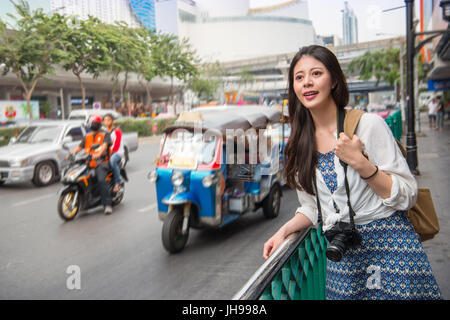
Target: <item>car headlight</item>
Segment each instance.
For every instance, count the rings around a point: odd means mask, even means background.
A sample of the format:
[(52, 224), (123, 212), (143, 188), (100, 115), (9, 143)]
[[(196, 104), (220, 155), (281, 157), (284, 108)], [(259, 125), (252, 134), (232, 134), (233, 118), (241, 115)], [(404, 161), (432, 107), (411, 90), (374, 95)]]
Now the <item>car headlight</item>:
[(157, 181), (158, 177), (158, 175), (156, 171), (157, 170), (154, 170), (150, 172), (147, 176), (148, 180), (153, 183)]
[(209, 187), (217, 182), (216, 176), (215, 174), (211, 174), (211, 175), (206, 176), (202, 179), (202, 183), (204, 187), (208, 188)]
[(28, 165), (28, 159), (20, 160), (16, 160), (18, 159), (10, 161), (10, 167), (17, 168), (24, 167)]
[(182, 185), (184, 181), (184, 175), (179, 171), (174, 171), (172, 175), (171, 180), (174, 186), (178, 187)]

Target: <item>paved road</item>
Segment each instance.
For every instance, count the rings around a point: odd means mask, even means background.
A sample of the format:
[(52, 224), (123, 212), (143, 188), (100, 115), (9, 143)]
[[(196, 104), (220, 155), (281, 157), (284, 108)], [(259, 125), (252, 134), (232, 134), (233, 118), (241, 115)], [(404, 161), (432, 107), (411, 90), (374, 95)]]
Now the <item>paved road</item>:
[[(126, 186), (125, 199), (111, 216), (105, 216), (101, 209), (89, 211), (80, 215), (73, 222), (63, 222), (56, 212), (57, 192), (62, 185), (58, 183), (44, 188), (36, 188), (31, 185), (6, 185), (0, 188), (0, 299), (230, 299), (264, 261), (261, 256), (263, 243), (286, 221), (290, 218), (298, 203), (295, 192), (285, 188), (279, 217), (274, 220), (265, 220), (261, 210), (249, 214), (220, 230), (191, 230), (188, 245), (181, 254), (169, 255), (162, 247), (161, 238), (162, 223), (157, 217), (154, 186), (147, 181), (146, 177), (158, 150), (158, 144), (150, 140), (133, 153), (127, 169), (131, 181)], [(81, 290), (67, 290), (66, 282), (70, 275), (66, 271), (70, 265), (79, 266), (81, 271)]]

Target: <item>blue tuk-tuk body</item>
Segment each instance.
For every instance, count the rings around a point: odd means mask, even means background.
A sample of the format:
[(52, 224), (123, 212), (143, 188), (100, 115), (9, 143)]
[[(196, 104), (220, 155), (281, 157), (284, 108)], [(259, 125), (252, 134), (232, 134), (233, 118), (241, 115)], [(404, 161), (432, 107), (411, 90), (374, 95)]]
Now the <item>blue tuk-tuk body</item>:
[[(281, 187), (284, 183), (282, 176), (284, 165), (283, 147), (285, 143), (281, 128), (281, 111), (264, 106), (223, 107), (199, 108), (182, 114), (173, 125), (166, 129), (156, 167), (149, 175), (150, 180), (155, 182), (159, 217), (163, 222), (162, 241), (165, 249), (172, 253), (181, 251), (186, 244), (190, 228), (203, 228), (208, 227), (219, 228), (237, 219), (247, 212), (256, 210), (262, 206), (266, 218), (275, 218), (280, 211)], [(266, 135), (264, 141), (271, 150), (270, 157), (261, 158), (261, 153), (255, 154), (255, 144), (251, 146), (251, 141), (262, 141), (261, 128)]]

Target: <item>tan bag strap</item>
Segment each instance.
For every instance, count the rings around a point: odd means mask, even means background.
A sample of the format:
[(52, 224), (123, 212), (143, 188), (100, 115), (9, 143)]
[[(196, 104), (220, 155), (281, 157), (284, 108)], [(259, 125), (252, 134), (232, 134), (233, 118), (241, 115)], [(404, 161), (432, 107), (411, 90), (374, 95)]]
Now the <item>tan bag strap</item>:
[(344, 123), (344, 133), (351, 139), (352, 139), (357, 127), (361, 117), (364, 113), (364, 111), (355, 109), (350, 109), (352, 110), (347, 111)]

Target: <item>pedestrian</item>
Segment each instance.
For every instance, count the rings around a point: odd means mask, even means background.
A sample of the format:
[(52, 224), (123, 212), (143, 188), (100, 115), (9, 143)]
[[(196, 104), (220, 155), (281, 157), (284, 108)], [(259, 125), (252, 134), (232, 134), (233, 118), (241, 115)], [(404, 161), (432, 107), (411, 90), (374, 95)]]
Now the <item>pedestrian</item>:
[(436, 116), (437, 117), (436, 124), (436, 130), (442, 131), (443, 130), (444, 120), (444, 114), (445, 116), (444, 109), (444, 104), (441, 100), (441, 96), (437, 96), (436, 99), (437, 99)]
[[(419, 238), (405, 211), (413, 206), (417, 198), (417, 184), (386, 122), (376, 114), (366, 113), (362, 116), (352, 140), (343, 133), (337, 134), (337, 115), (342, 113), (349, 100), (349, 93), (345, 78), (335, 55), (325, 47), (313, 45), (301, 49), (292, 60), (289, 71), (289, 88), (288, 92), (291, 133), (285, 151), (287, 157), (284, 175), (289, 185), (297, 190), (300, 206), (292, 218), (285, 224), (264, 244), (263, 256), (266, 260), (291, 233), (313, 226), (319, 227), (318, 203), (322, 214), (323, 231), (336, 231), (337, 226), (350, 222), (344, 176), (348, 179), (351, 206), (356, 213), (354, 217), (355, 229), (351, 230), (361, 237), (361, 243), (346, 250), (341, 260), (337, 262), (327, 259), (326, 293), (327, 299), (441, 299), (440, 291)], [(346, 176), (340, 160), (348, 164)], [(347, 235), (340, 233), (341, 239), (348, 240)]]
[(430, 101), (428, 105), (428, 109), (429, 127), (432, 129), (436, 129), (436, 115), (437, 105), (437, 101), (436, 97), (433, 97), (431, 101)]

